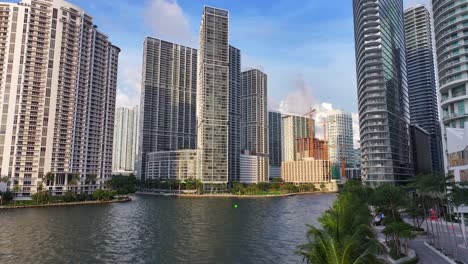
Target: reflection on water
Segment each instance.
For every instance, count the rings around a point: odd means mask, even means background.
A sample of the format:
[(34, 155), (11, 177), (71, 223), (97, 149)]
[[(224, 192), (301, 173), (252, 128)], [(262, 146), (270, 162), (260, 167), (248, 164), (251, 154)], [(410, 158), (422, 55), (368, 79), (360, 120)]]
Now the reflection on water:
[(305, 241), (306, 224), (316, 224), (317, 217), (330, 206), (335, 197), (332, 193), (281, 198), (249, 199), (227, 199), (201, 198), (195, 199), (148, 196), (135, 196), (133, 202), (128, 203), (78, 207), (37, 209), (7, 210), (0, 211), (0, 263), (239, 263), (294, 263), (301, 262), (301, 257), (294, 254), (297, 245)]

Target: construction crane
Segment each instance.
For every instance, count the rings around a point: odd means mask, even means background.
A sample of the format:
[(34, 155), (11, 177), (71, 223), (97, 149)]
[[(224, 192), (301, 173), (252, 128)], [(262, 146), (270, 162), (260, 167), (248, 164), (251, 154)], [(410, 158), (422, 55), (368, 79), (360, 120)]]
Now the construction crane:
[(311, 107), (311, 110), (307, 113), (303, 115), (305, 116), (309, 116), (309, 157), (313, 158), (314, 156), (314, 129), (313, 118), (313, 114), (316, 110)]

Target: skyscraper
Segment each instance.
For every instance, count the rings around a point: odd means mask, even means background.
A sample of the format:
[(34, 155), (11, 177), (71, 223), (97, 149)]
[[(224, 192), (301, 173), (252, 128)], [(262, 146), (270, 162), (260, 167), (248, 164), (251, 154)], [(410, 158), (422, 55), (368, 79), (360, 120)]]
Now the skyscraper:
[(246, 150), (250, 153), (259, 157), (257, 176), (259, 181), (268, 181), (269, 159), (268, 123), (267, 106), (267, 75), (259, 70), (255, 69), (242, 72), (242, 113), (241, 138), (242, 150)]
[(197, 106), (198, 138), (198, 157), (199, 161), (198, 172), (199, 179), (206, 185), (223, 185), (229, 182), (228, 172), (229, 166), (228, 160), (229, 150), (229, 77), (229, 12), (225, 10), (205, 6), (203, 12), (200, 29), (200, 46), (198, 54)]
[(77, 6), (61, 0), (44, 1), (38, 0), (23, 0), (20, 4), (0, 3), (0, 42), (4, 43), (0, 48), (0, 96), (3, 113), (0, 117), (0, 176), (8, 176), (10, 186), (19, 186), (18, 196), (29, 196), (36, 191), (38, 186), (43, 185), (56, 195), (68, 191), (92, 191), (104, 184), (111, 175), (112, 169), (112, 150), (118, 59), (120, 49), (111, 44), (107, 36), (97, 30), (90, 16)]
[(302, 138), (309, 138), (309, 124), (310, 120), (308, 117), (293, 115), (286, 115), (282, 117), (282, 152), (283, 162), (292, 161), (296, 161), (297, 149), (297, 139)]
[(419, 126), (428, 132), (430, 136), (430, 144), (432, 160), (432, 170), (442, 172), (443, 168), (442, 143), (441, 132), (439, 120), (438, 108), (435, 77), (434, 60), (432, 45), (431, 20), (429, 11), (424, 6), (420, 5), (407, 9), (404, 14), (405, 18), (406, 52), (406, 57), (408, 80), (409, 101), (411, 117), (411, 123)]
[(331, 163), (335, 165), (340, 165), (343, 158), (347, 166), (348, 165), (353, 165), (354, 161), (353, 136), (352, 119), (351, 115), (339, 110), (335, 110), (327, 115), (327, 122), (328, 144), (329, 158)]
[(282, 116), (280, 112), (275, 112), (269, 111), (268, 114), (269, 136), (269, 146), (270, 162), (270, 166), (278, 167), (281, 166), (282, 158)]
[[(434, 22), (435, 44), (437, 56), (439, 89), (440, 97), (440, 104), (442, 116), (442, 132), (445, 136), (447, 128), (452, 128), (463, 129), (468, 119), (468, 114), (466, 110), (468, 102), (467, 94), (468, 70), (465, 65), (466, 57), (468, 53), (468, 49), (464, 49), (465, 37), (468, 32), (468, 25), (465, 21), (465, 14), (466, 4), (462, 2), (453, 0), (446, 1), (432, 1), (432, 5)], [(444, 141), (444, 150), (448, 149)], [(447, 161), (445, 164), (449, 165)]]
[(228, 158), (229, 162), (229, 177), (230, 181), (240, 181), (240, 167), (241, 141), (241, 53), (239, 49), (229, 46), (229, 102), (229, 154)]
[(113, 173), (133, 173), (135, 168), (135, 164), (138, 147), (138, 117), (139, 111), (138, 106), (132, 107), (134, 108), (118, 107), (116, 110), (115, 118), (114, 135), (113, 158), (113, 164), (112, 169)]
[(374, 186), (382, 183), (405, 184), (413, 174), (409, 129), (410, 117), (406, 71), (406, 64), (403, 7), (403, 0), (353, 0), (355, 37), (356, 61), (361, 148), (363, 159), (363, 180), (368, 184)]
[(143, 68), (143, 78), (140, 108), (140, 123), (139, 148), (137, 174), (141, 179), (145, 179), (147, 154), (151, 152), (190, 149), (196, 149), (196, 92), (197, 70), (197, 50), (154, 38), (148, 37), (144, 43)]

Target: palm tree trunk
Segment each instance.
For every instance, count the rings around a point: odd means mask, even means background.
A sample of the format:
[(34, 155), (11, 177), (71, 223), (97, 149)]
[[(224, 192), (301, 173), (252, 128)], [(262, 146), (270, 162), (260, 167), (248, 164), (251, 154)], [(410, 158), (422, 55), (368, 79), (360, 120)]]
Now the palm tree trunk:
[(458, 252), (458, 240), (455, 233), (454, 226), (454, 223), (452, 217), (452, 206), (448, 205), (448, 210), (450, 210), (449, 214), (451, 225), (451, 227), (453, 227), (453, 228), (450, 228), (452, 231), (452, 232), (455, 242), (456, 257), (458, 258), (459, 253)]
[[(439, 221), (436, 221), (435, 226), (436, 224), (437, 240), (437, 241), (439, 248), (442, 248), (442, 246), (440, 242), (440, 233), (439, 224), (438, 226)], [(431, 197), (432, 200), (433, 210), (436, 210), (436, 208), (434, 198)], [(437, 215), (437, 210), (434, 217), (438, 218)]]
[[(427, 214), (426, 204), (424, 203), (426, 203), (426, 199), (425, 197), (421, 195), (421, 199), (423, 208), (424, 217), (426, 221), (426, 232), (428, 236), (430, 234), (429, 227), (429, 220), (428, 220), (429, 218)], [(433, 238), (433, 235), (430, 237)], [(431, 226), (432, 228), (432, 224), (431, 222)], [(432, 229), (433, 231), (433, 228)], [(434, 242), (433, 243), (434, 245)]]
[[(451, 235), (448, 222), (448, 209), (446, 213), (445, 209), (444, 211), (444, 207), (442, 203), (442, 199), (441, 199), (439, 200), (438, 201), (438, 206), (443, 212), (446, 219), (445, 221), (445, 225), (448, 236), (449, 243), (453, 256), (457, 255), (456, 254), (456, 249), (455, 250), (452, 246), (451, 237)], [(456, 244), (455, 243), (455, 248), (456, 248)]]

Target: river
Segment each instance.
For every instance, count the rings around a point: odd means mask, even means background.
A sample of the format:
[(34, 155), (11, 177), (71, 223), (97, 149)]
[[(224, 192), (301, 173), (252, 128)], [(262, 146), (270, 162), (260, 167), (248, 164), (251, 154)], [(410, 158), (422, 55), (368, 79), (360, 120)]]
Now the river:
[(306, 224), (317, 225), (317, 218), (332, 204), (336, 194), (315, 194), (288, 197), (247, 199), (223, 198), (182, 198), (136, 195), (132, 202), (116, 204), (66, 207), (4, 210), (0, 211), (0, 263), (177, 263), (301, 263), (303, 258), (294, 254), (297, 245), (305, 242)]

